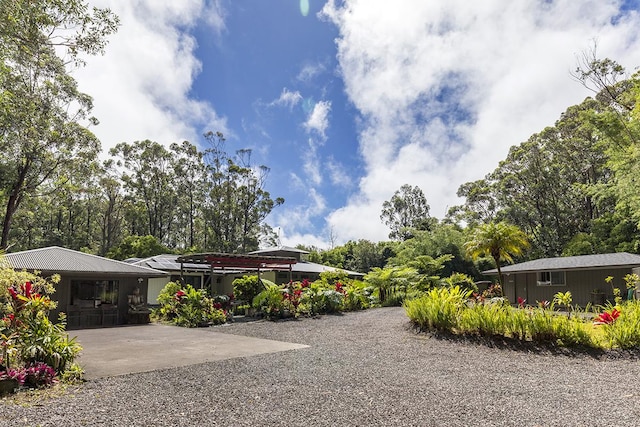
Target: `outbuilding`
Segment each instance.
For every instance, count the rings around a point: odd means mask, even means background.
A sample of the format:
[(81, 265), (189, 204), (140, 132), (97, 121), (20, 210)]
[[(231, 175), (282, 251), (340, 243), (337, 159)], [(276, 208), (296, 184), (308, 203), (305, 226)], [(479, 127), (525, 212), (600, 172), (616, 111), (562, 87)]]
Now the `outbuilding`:
[(165, 272), (55, 246), (7, 254), (5, 258), (14, 269), (37, 272), (44, 277), (60, 274), (61, 278), (52, 297), (58, 304), (56, 309), (49, 314), (54, 321), (61, 311), (67, 314), (67, 325), (68, 329), (113, 326), (126, 323), (134, 323), (148, 318), (147, 310), (132, 310), (131, 303), (135, 299), (137, 307), (145, 305), (149, 279), (166, 276)]
[[(640, 275), (640, 255), (622, 252), (614, 253), (550, 258), (539, 259), (501, 267), (504, 280), (504, 295), (512, 302), (516, 302), (520, 298), (526, 300), (528, 304), (535, 305), (537, 301), (552, 301), (556, 293), (571, 291), (573, 304), (585, 306), (589, 303), (596, 304), (603, 304), (606, 300), (613, 301), (615, 288), (619, 289), (622, 296), (627, 298), (628, 292), (625, 280), (625, 276), (635, 273)], [(482, 272), (486, 275), (498, 275), (497, 268)], [(631, 295), (636, 291), (633, 285)], [(612, 277), (608, 283), (607, 277)]]

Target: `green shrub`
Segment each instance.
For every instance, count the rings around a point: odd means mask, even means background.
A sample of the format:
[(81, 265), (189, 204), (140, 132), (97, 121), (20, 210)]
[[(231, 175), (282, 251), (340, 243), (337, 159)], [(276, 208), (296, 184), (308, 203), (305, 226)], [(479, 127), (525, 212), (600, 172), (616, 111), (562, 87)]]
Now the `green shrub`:
[[(623, 349), (630, 349), (640, 347), (640, 301), (636, 300), (630, 300), (618, 305), (619, 309), (619, 316), (611, 323), (601, 325), (604, 330), (604, 335), (608, 343), (609, 347), (615, 347)], [(611, 311), (615, 307), (609, 307)]]
[(0, 283), (3, 287), (0, 292), (0, 364), (6, 368), (13, 367), (27, 367), (44, 364), (53, 369), (56, 374), (61, 374), (71, 364), (81, 351), (81, 346), (66, 333), (66, 315), (61, 314), (57, 323), (51, 321), (47, 315), (57, 304), (48, 297), (55, 289), (53, 285), (59, 281), (59, 276), (53, 276), (49, 280), (25, 271), (18, 272), (5, 265), (0, 265)]
[(253, 307), (260, 311), (262, 311), (268, 319), (277, 319), (283, 317), (284, 307), (284, 300), (282, 288), (276, 285), (269, 285), (265, 290), (261, 292), (254, 298), (252, 303)]
[(478, 293), (478, 288), (473, 279), (469, 276), (463, 273), (454, 273), (447, 278), (443, 279), (444, 283), (445, 283), (449, 286), (458, 286), (464, 290), (469, 290), (473, 292)]
[(374, 288), (367, 286), (364, 282), (358, 281), (354, 281), (346, 287), (346, 291), (344, 295), (343, 306), (343, 310), (348, 311), (353, 311), (366, 309), (370, 307), (371, 303), (370, 296)]
[(183, 287), (179, 283), (168, 282), (158, 296), (158, 300), (160, 307), (154, 311), (154, 314), (159, 320), (168, 321), (179, 326), (190, 327), (195, 327), (213, 324), (213, 325), (225, 323), (227, 319), (227, 313), (216, 305), (213, 300), (206, 295), (206, 291), (202, 289), (196, 289), (192, 286), (188, 284)]
[(448, 288), (435, 288), (430, 290), (422, 297), (405, 302), (405, 309), (408, 316), (412, 321), (424, 330), (433, 330), (454, 332), (458, 327), (458, 317), (460, 312), (471, 292), (467, 291), (463, 291), (459, 286)]
[(256, 296), (265, 289), (264, 285), (259, 281), (258, 275), (254, 275), (248, 276), (246, 275), (241, 278), (236, 278), (233, 282), (234, 296), (236, 300), (241, 301), (245, 301), (250, 304)]
[(490, 336), (505, 335), (509, 329), (509, 324), (508, 319), (510, 308), (500, 303), (487, 304), (479, 303), (475, 303), (463, 309), (460, 314), (459, 327), (462, 332), (472, 334), (477, 334), (481, 336)]
[(38, 311), (24, 320), (23, 328), (17, 341), (19, 350), (20, 359), (30, 366), (39, 362), (44, 363), (53, 368), (58, 374), (63, 373), (79, 354), (82, 348), (75, 340), (75, 338), (70, 338), (66, 332), (66, 324), (64, 314), (61, 314), (59, 323), (54, 323), (49, 320), (46, 313), (42, 311)]

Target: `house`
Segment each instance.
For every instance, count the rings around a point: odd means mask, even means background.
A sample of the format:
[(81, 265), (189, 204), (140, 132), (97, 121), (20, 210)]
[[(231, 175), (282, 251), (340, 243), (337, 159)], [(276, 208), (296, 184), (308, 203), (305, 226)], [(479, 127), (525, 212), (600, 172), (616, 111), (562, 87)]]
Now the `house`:
[[(624, 278), (627, 274), (635, 273), (640, 274), (640, 255), (623, 252), (615, 253), (539, 259), (501, 267), (504, 280), (504, 294), (512, 303), (523, 297), (532, 306), (538, 301), (552, 301), (555, 293), (570, 291), (574, 304), (585, 306), (589, 303), (602, 304), (604, 299), (613, 301), (613, 288), (619, 288), (622, 296), (626, 296), (627, 290)], [(482, 272), (487, 275), (497, 275), (497, 268)], [(608, 284), (605, 279), (610, 276), (614, 279)]]
[(364, 274), (322, 265), (306, 261), (303, 257), (309, 252), (299, 249), (283, 246), (275, 248), (265, 249), (251, 252), (245, 255), (237, 254), (212, 253), (185, 255), (181, 256), (169, 254), (165, 254), (142, 259), (129, 259), (125, 261), (136, 265), (163, 271), (167, 273), (167, 277), (149, 278), (147, 299), (151, 305), (157, 304), (157, 297), (168, 281), (180, 281), (185, 284), (189, 284), (198, 289), (204, 288), (212, 295), (227, 295), (233, 293), (233, 282), (236, 278), (260, 272), (260, 277), (278, 284), (283, 284), (292, 281), (300, 281), (304, 279), (311, 281), (317, 280), (322, 272), (344, 271), (351, 278), (362, 278)]
[(144, 297), (147, 293), (149, 280), (166, 276), (165, 272), (150, 268), (130, 264), (59, 247), (49, 247), (7, 254), (4, 257), (15, 270), (37, 271), (44, 278), (58, 273), (61, 278), (52, 297), (58, 303), (57, 308), (50, 313), (51, 320), (56, 320), (60, 312), (66, 313), (68, 329), (78, 328), (112, 326), (136, 321), (131, 313), (129, 303), (133, 296), (141, 295), (144, 303)]
[(158, 304), (157, 297), (168, 282), (173, 281), (181, 281), (181, 283), (188, 284), (197, 289), (205, 288), (209, 291), (211, 295), (226, 295), (233, 292), (233, 280), (246, 274), (245, 270), (239, 269), (212, 269), (210, 263), (205, 263), (179, 262), (180, 255), (170, 254), (163, 254), (142, 259), (138, 258), (132, 258), (124, 261), (135, 265), (162, 271), (168, 274), (164, 277), (150, 278), (148, 282), (148, 289), (147, 298), (150, 305)]
[(278, 272), (276, 271), (266, 272), (262, 277), (278, 284), (288, 283), (289, 280), (298, 281), (305, 279), (312, 281), (319, 279), (322, 272), (345, 272), (349, 278), (356, 279), (362, 279), (364, 274), (357, 272), (347, 270), (323, 265), (307, 261), (305, 257), (310, 252), (299, 249), (286, 246), (279, 246), (250, 252), (251, 255), (262, 255), (286, 257), (294, 258), (297, 262), (291, 266), (291, 277), (288, 276), (287, 272)]

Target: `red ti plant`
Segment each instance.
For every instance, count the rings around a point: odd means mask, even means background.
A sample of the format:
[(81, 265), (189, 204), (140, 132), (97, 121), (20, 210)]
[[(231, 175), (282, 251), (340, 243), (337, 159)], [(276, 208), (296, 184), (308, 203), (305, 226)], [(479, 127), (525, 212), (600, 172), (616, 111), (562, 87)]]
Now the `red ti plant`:
[(185, 297), (186, 297), (186, 293), (181, 289), (176, 292), (174, 297), (176, 301), (181, 302), (182, 298)]
[(526, 301), (527, 300), (521, 297), (518, 297), (517, 301), (518, 303), (519, 308), (525, 308)]
[(343, 284), (340, 282), (336, 282), (335, 287), (336, 292), (343, 293), (341, 294), (346, 294), (346, 290), (344, 288)]
[(541, 301), (537, 301), (538, 307), (542, 309), (545, 309), (549, 307), (550, 306), (550, 302), (547, 300), (543, 300)]
[(594, 325), (610, 325), (614, 323), (621, 313), (614, 307), (610, 312), (606, 311), (597, 316), (594, 320)]

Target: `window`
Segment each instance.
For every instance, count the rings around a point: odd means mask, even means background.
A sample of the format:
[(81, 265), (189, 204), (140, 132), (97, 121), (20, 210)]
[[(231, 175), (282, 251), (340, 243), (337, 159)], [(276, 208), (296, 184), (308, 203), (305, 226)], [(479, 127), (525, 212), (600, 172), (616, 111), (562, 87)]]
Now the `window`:
[(538, 286), (566, 286), (566, 276), (564, 271), (544, 271), (544, 272), (538, 272), (537, 283)]
[(71, 280), (71, 304), (76, 306), (87, 307), (97, 307), (102, 304), (117, 304), (118, 290), (118, 281), (108, 280), (99, 281), (85, 280)]

